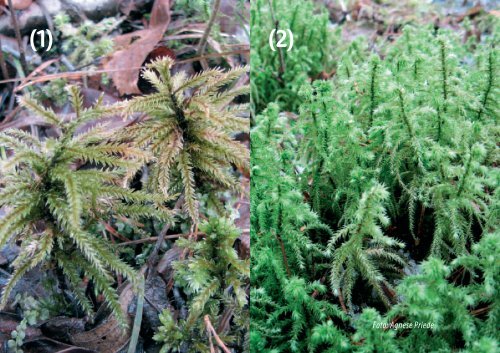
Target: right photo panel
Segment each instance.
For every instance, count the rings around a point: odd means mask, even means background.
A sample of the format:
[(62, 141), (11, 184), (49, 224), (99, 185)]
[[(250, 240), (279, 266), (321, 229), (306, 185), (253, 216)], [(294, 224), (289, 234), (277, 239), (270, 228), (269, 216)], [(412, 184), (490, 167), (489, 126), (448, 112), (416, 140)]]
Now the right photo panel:
[(332, 353), (343, 352), (376, 353), (445, 352), (498, 353), (500, 318), (500, 194), (499, 61), (498, 54), (500, 15), (497, 1), (299, 0), (251, 0), (251, 252), (250, 341), (251, 353)]

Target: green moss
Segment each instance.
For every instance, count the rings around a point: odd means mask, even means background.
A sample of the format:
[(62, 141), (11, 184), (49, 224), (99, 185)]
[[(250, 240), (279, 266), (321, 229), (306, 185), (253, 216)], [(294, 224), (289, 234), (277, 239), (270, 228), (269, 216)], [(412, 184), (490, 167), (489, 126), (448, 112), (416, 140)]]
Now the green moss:
[[(497, 80), (498, 52), (491, 39), (469, 52), (455, 33), (424, 28), (406, 27), (398, 40), (374, 53), (360, 41), (354, 41), (338, 60), (336, 75), (328, 81), (315, 80), (310, 72), (294, 97), (260, 107), (252, 133), (251, 221), (252, 263), (251, 341), (256, 343), (254, 352), (411, 352), (450, 351), (472, 352), (494, 350), (498, 343), (498, 333), (492, 331), (498, 316), (498, 262), (494, 242), (498, 240), (499, 181), (498, 162), (498, 102), (493, 99), (500, 92)], [(432, 322), (434, 327), (406, 329), (402, 324)], [(401, 324), (396, 328), (374, 327), (373, 322)], [(275, 82), (266, 87), (262, 80), (258, 90), (274, 89)], [(298, 303), (291, 306), (289, 297)]]

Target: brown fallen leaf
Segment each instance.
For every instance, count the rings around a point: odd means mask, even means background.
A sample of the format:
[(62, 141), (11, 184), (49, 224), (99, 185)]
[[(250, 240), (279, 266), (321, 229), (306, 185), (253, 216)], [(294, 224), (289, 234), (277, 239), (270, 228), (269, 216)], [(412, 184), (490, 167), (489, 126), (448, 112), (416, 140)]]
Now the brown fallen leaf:
[(250, 226), (250, 207), (249, 196), (250, 192), (248, 179), (245, 178), (243, 182), (244, 187), (244, 191), (240, 194), (240, 199), (232, 206), (239, 211), (239, 217), (235, 221), (235, 226), (241, 230), (241, 234), (238, 238), (236, 244), (237, 250), (239, 255), (241, 259), (246, 259), (250, 258), (250, 236), (249, 232)]
[(43, 334), (48, 338), (62, 342), (69, 342), (72, 336), (80, 332), (85, 332), (85, 321), (84, 319), (69, 317), (56, 317), (48, 320), (40, 325), (40, 328)]
[[(4, 340), (10, 339), (12, 331), (16, 330), (16, 329), (22, 319), (18, 316), (10, 313), (4, 312), (0, 312), (0, 344), (5, 343)], [(36, 337), (41, 336), (41, 332), (38, 328), (34, 327), (28, 326), (25, 331), (26, 339), (31, 339)], [(0, 352), (1, 350), (1, 344), (0, 346)]]
[(157, 268), (157, 272), (162, 275), (166, 276), (168, 272), (172, 270), (172, 262), (175, 261), (179, 260), (180, 256), (182, 252), (182, 249), (174, 245), (172, 248), (165, 252), (165, 253), (162, 258), (158, 263)]
[[(32, 0), (12, 0), (12, 5), (15, 10), (23, 10), (28, 8), (33, 2)], [(8, 0), (4, 0), (3, 3), (6, 6), (8, 6)]]
[(98, 353), (95, 351), (73, 346), (60, 342), (47, 338), (40, 338), (28, 341), (23, 344), (22, 349), (24, 353)]
[(463, 14), (457, 18), (457, 22), (461, 22), (466, 18), (471, 18), (479, 14), (483, 11), (483, 7), (482, 6), (478, 4), (469, 9)]
[[(83, 332), (79, 332), (71, 336), (71, 343), (77, 346), (96, 351), (100, 353), (114, 353), (118, 352), (128, 344), (130, 336), (130, 331), (133, 321), (128, 314), (128, 308), (135, 296), (131, 284), (124, 284), (121, 289), (119, 298), (121, 307), (126, 316), (128, 327), (127, 332), (123, 332), (116, 318), (112, 315), (105, 316), (103, 320), (92, 330)], [(106, 314), (105, 306), (101, 306), (96, 315), (97, 318), (102, 315)]]
[[(48, 337), (43, 337), (43, 331), (36, 327), (28, 326), (25, 331), (24, 343), (21, 348), (24, 353), (85, 353), (96, 353), (95, 351), (73, 346), (65, 343), (60, 342)], [(5, 352), (1, 348), (2, 346), (6, 345), (8, 340), (11, 339), (11, 335), (12, 331), (16, 330), (21, 320), (21, 318), (16, 315), (4, 312), (0, 312), (0, 352)], [(69, 320), (79, 320), (77, 319), (66, 319)]]
[(145, 292), (144, 296), (145, 300), (143, 304), (142, 333), (145, 335), (142, 337), (151, 337), (158, 329), (162, 325), (158, 315), (165, 309), (166, 309), (170, 306), (169, 299), (169, 291), (167, 291), (167, 283), (158, 273), (154, 273), (146, 280), (145, 287)]
[(133, 67), (138, 69), (123, 71), (111, 71), (110, 75), (114, 83), (120, 94), (136, 94), (141, 93), (137, 85), (141, 65), (142, 65), (148, 55), (155, 47), (162, 38), (164, 33), (168, 27), (170, 22), (170, 8), (171, 4), (170, 0), (156, 0), (153, 6), (149, 28), (119, 36), (114, 39), (115, 45), (118, 49), (105, 60), (104, 67), (107, 70), (116, 70), (125, 67)]
[(500, 18), (500, 10), (491, 10), (489, 13), (494, 16), (498, 18)]
[[(165, 46), (160, 45), (151, 51), (146, 58), (142, 66), (144, 66), (156, 60), (166, 57), (168, 57), (174, 60), (176, 59), (176, 55), (175, 51)], [(150, 94), (156, 92), (156, 90), (152, 84), (142, 76), (140, 76), (137, 85), (140, 91), (144, 94)]]

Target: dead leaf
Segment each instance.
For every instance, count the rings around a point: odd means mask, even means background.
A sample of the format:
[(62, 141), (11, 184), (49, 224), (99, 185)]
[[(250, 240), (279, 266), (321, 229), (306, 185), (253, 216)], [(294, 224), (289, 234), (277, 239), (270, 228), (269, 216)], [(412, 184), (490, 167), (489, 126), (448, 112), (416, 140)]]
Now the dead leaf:
[(227, 333), (230, 329), (231, 320), (234, 314), (234, 309), (232, 308), (226, 308), (223, 313), (220, 317), (218, 323), (218, 325), (216, 331), (219, 334), (223, 333)]
[(218, 17), (220, 29), (221, 32), (226, 33), (230, 35), (236, 35), (238, 31), (242, 31), (242, 22), (243, 20), (245, 25), (250, 18), (250, 2), (244, 2), (242, 7), (239, 2), (232, 0), (222, 0), (219, 11), (220, 13)]
[(148, 0), (119, 0), (120, 12), (127, 17), (133, 12), (135, 11), (139, 11), (145, 4), (149, 2)]
[[(4, 336), (10, 339), (10, 334), (16, 329), (22, 319), (17, 315), (5, 312), (0, 312), (0, 337)], [(26, 339), (29, 339), (41, 336), (41, 332), (38, 328), (34, 327), (28, 326), (25, 331)], [(2, 340), (0, 340), (0, 343), (2, 343)]]
[(158, 316), (161, 311), (169, 307), (169, 301), (166, 282), (156, 273), (154, 273), (146, 279), (145, 288), (145, 301), (143, 307), (143, 324), (142, 328), (144, 332), (148, 332), (146, 336), (152, 335), (157, 331), (159, 326), (161, 326), (161, 322)]
[(40, 327), (43, 334), (49, 338), (59, 341), (65, 342), (69, 342), (71, 340), (71, 336), (81, 332), (85, 332), (85, 320), (83, 319), (68, 317), (55, 317), (43, 323)]
[(182, 250), (178, 247), (174, 245), (173, 247), (166, 252), (165, 253), (162, 258), (159, 262), (157, 266), (157, 272), (162, 275), (167, 275), (168, 271), (172, 270), (172, 262), (178, 260), (182, 252)]
[(170, 0), (156, 0), (151, 13), (150, 22), (150, 28), (165, 26), (165, 30), (167, 28), (170, 22), (171, 17), (170, 10), (171, 4)]
[[(19, 10), (23, 10), (28, 8), (33, 2), (32, 0), (12, 0), (12, 5), (14, 9)], [(4, 0), (4, 5), (8, 6), (8, 0)]]
[(471, 18), (479, 14), (483, 11), (483, 7), (482, 6), (478, 4), (469, 9), (463, 14), (457, 18), (457, 22), (461, 22), (462, 21), (466, 18), (469, 17)]
[(489, 13), (494, 16), (498, 18), (500, 18), (500, 10), (491, 10)]
[[(94, 329), (87, 331), (77, 333), (71, 336), (71, 343), (77, 346), (96, 351), (100, 353), (113, 353), (118, 352), (128, 343), (131, 332), (123, 332), (116, 318), (112, 315), (107, 315)], [(126, 317), (127, 323), (130, 331), (132, 320), (128, 313), (128, 308), (135, 296), (131, 284), (124, 284), (121, 289), (119, 298), (121, 307)], [(97, 317), (106, 313), (105, 306), (101, 306), (96, 316)]]
[(111, 71), (110, 75), (114, 83), (120, 94), (136, 94), (141, 93), (137, 86), (137, 82), (139, 77), (140, 68), (148, 55), (155, 47), (162, 38), (170, 22), (170, 0), (156, 0), (151, 13), (150, 28), (126, 34), (115, 38), (115, 45), (119, 48), (108, 58), (104, 64), (105, 70), (116, 70), (125, 67), (138, 69), (123, 71)]
[[(85, 353), (96, 353), (95, 351), (77, 347), (51, 339), (42, 335), (42, 330), (36, 327), (28, 326), (25, 331), (25, 337), (23, 346), (21, 347), (24, 353)], [(21, 318), (16, 315), (4, 312), (0, 312), (0, 348), (11, 338), (12, 331), (16, 330), (21, 320)], [(67, 320), (79, 320), (77, 319), (71, 319), (67, 318)]]
[(243, 183), (245, 186), (245, 188), (241, 195), (239, 200), (232, 206), (239, 211), (239, 217), (235, 221), (235, 226), (241, 230), (241, 234), (238, 238), (236, 244), (239, 256), (244, 259), (250, 258), (250, 236), (249, 232), (250, 224), (250, 211), (249, 192), (250, 192), (248, 179), (244, 179)]
[(23, 344), (22, 349), (24, 353), (96, 353), (96, 351), (73, 346), (63, 343), (47, 338), (42, 337), (34, 340), (27, 341)]
[[(176, 55), (175, 51), (165, 46), (158, 46), (149, 53), (144, 62), (143, 66), (156, 60), (166, 57), (168, 57), (174, 60), (176, 59)], [(156, 90), (152, 84), (147, 80), (141, 76), (138, 80), (137, 85), (140, 91), (144, 94), (150, 94), (156, 92)]]

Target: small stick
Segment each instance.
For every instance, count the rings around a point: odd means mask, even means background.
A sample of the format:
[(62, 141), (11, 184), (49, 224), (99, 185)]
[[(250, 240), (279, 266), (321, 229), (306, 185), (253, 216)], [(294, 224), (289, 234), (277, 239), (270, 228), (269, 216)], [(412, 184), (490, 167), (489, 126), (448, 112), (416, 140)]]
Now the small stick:
[(144, 295), (144, 297), (145, 301), (159, 313), (161, 313), (162, 310), (159, 309), (154, 302), (151, 301), (147, 295)]
[(489, 311), (491, 308), (492, 307), (488, 305), (488, 306), (481, 308), (470, 311), (473, 316), (477, 316), (483, 314), (485, 312)]
[(229, 308), (229, 310), (227, 307), (221, 316), (216, 332), (224, 332), (229, 325), (232, 318), (234, 314), (234, 310)]
[[(320, 293), (316, 290), (315, 289), (311, 295), (312, 298), (316, 298), (319, 294)], [(326, 281), (326, 276), (324, 276), (320, 279), (320, 283), (324, 283), (325, 279)]]
[(153, 267), (157, 260), (159, 251), (165, 239), (165, 235), (169, 229), (170, 225), (169, 223), (165, 224), (158, 237), (154, 237), (156, 238), (156, 243), (152, 252), (149, 257), (147, 262), (148, 266), (148, 272), (146, 278), (147, 279), (149, 279), (153, 272)]
[(339, 295), (339, 301), (342, 309), (347, 315), (348, 313), (348, 311), (345, 305), (344, 300), (341, 289), (339, 288), (338, 287)]
[[(75, 79), (79, 79), (85, 76), (93, 76), (104, 73), (117, 72), (128, 71), (140, 69), (143, 67), (128, 67), (130, 68), (116, 69), (106, 70), (84, 71), (67, 72), (34, 77), (31, 80), (22, 82), (22, 84), (16, 90), (20, 90), (25, 87), (37, 83), (49, 81), (59, 78)], [(228, 55), (248, 54), (250, 49), (242, 49), (240, 50), (231, 51), (219, 53), (211, 53), (182, 60), (174, 62), (177, 64), (183, 64), (192, 62), (199, 61), (204, 58), (216, 58)], [(0, 80), (0, 84), (21, 81), (21, 78), (14, 79)]]
[(0, 38), (0, 66), (3, 78), (7, 80), (10, 79), (7, 68), (3, 52), (2, 48), (2, 44), (1, 37)]
[[(119, 288), (122, 284), (123, 277), (122, 276), (120, 273), (117, 273), (117, 283)], [(106, 230), (104, 230), (102, 231), (103, 235), (103, 238), (107, 240), (108, 240), (107, 233), (106, 235)], [(110, 239), (113, 245), (117, 244), (116, 243), (115, 240), (113, 236), (110, 236)], [(115, 255), (118, 256), (119, 256), (119, 254), (118, 250), (115, 250)]]
[(224, 343), (220, 338), (212, 325), (210, 321), (209, 315), (205, 315), (204, 320), (204, 321), (208, 331), (209, 330), (213, 336), (217, 344), (224, 352), (225, 353), (231, 353), (230, 351)]
[(280, 246), (284, 263), (285, 267), (288, 277), (291, 277), (291, 272), (288, 263), (288, 261), (286, 253), (282, 239), (278, 233), (275, 234)]
[[(168, 232), (170, 225), (168, 222), (163, 228), (157, 238), (155, 246), (147, 261), (147, 267), (148, 271), (145, 279), (149, 279), (153, 272), (154, 266), (157, 261), (159, 251), (164, 241), (167, 232)], [(178, 199), (174, 207), (174, 210), (181, 208), (183, 198), (182, 194)]]
[[(9, 112), (2, 121), (2, 125), (11, 121), (13, 120), (16, 115), (22, 108), (19, 104), (18, 106), (14, 108), (14, 109)], [(3, 129), (1, 128), (0, 128), (1, 131)]]
[(208, 327), (205, 329), (207, 330), (207, 334), (209, 341), (210, 353), (215, 353), (215, 349), (212, 341), (212, 334)]
[(351, 22), (351, 15), (350, 15), (348, 10), (343, 0), (339, 0), (339, 1), (341, 8), (342, 11), (345, 16), (346, 20), (349, 22)]
[[(102, 220), (101, 220), (99, 221), (102, 226), (104, 226), (105, 230), (107, 231), (113, 236), (123, 241), (127, 242), (130, 240), (121, 234), (114, 228), (108, 223)], [(113, 238), (112, 236), (111, 238)]]
[(16, 38), (19, 48), (21, 65), (25, 73), (28, 74), (28, 69), (26, 59), (24, 46), (22, 42), (22, 39), (17, 18), (16, 12), (13, 6), (12, 1), (13, 0), (8, 0), (8, 3), (11, 14), (12, 24), (14, 28)]
[[(132, 240), (116, 244), (116, 246), (124, 246), (141, 244), (146, 243), (155, 242), (157, 241), (159, 237), (158, 236), (155, 236), (151, 237), (142, 239)], [(166, 235), (164, 236), (164, 240), (171, 239), (177, 239), (183, 237), (187, 238), (192, 234), (186, 234), (180, 233), (178, 234), (174, 234)], [(242, 233), (249, 233), (249, 229), (242, 229)], [(206, 235), (205, 233), (199, 232), (196, 234), (202, 236)]]
[[(280, 63), (279, 72), (279, 76), (280, 82), (283, 82), (283, 73), (284, 75), (286, 69), (286, 65), (284, 59), (282, 48), (276, 45), (278, 52), (279, 59)], [(268, 0), (269, 2), (271, 17), (273, 22), (275, 26), (275, 33), (274, 35), (276, 43), (278, 43), (277, 33), (279, 28), (279, 22), (276, 18), (274, 12), (274, 10), (272, 4), (272, 0)]]
[(55, 29), (54, 24), (52, 20), (51, 16), (49, 12), (45, 6), (42, 1), (41, 1), (36, 4), (40, 7), (40, 8), (47, 22), (49, 29), (52, 33), (55, 33)]
[[(210, 18), (204, 33), (198, 45), (197, 52), (198, 56), (203, 56), (206, 46), (208, 38), (216, 18), (219, 11), (221, 0), (215, 0)], [(205, 59), (200, 60), (200, 64), (201, 63), (204, 70), (208, 69), (208, 64)]]
[[(144, 239), (140, 239), (123, 242), (116, 245), (119, 246), (135, 245), (139, 244), (152, 242), (156, 242), (159, 238), (159, 236), (155, 236), (153, 237), (146, 238)], [(170, 235), (166, 235), (162, 238), (167, 239), (176, 239), (187, 235), (185, 234), (174, 234)]]
[(419, 245), (422, 232), (424, 218), (425, 210), (425, 206), (422, 202), (420, 213), (419, 220), (417, 228), (417, 239), (415, 239), (415, 245)]

